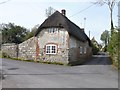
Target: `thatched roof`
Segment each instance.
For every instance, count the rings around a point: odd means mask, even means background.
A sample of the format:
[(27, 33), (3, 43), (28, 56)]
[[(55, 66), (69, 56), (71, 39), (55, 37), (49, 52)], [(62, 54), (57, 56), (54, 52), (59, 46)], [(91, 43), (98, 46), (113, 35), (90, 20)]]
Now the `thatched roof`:
[(45, 20), (39, 27), (35, 34), (36, 37), (40, 31), (44, 29), (42, 28), (56, 27), (61, 27), (66, 29), (70, 35), (74, 36), (76, 38), (81, 41), (83, 41), (83, 42), (88, 40), (89, 41), (90, 41), (88, 37), (84, 32), (83, 29), (82, 29), (72, 22), (65, 16), (60, 13), (60, 12), (57, 11), (54, 13)]

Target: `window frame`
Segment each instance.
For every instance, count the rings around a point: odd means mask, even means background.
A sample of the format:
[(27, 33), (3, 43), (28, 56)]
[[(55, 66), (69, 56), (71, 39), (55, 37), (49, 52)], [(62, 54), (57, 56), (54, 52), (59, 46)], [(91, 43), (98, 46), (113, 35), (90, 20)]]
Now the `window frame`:
[(83, 48), (84, 47), (80, 46), (80, 54), (83, 54)]
[(48, 28), (48, 32), (49, 34), (53, 34), (58, 32), (58, 28)]
[(84, 54), (88, 53), (87, 52), (87, 47), (84, 47)]
[[(52, 54), (54, 55), (57, 54), (57, 45), (55, 44), (48, 44), (44, 47), (46, 47), (45, 52), (47, 55)], [(48, 49), (48, 47), (49, 47), (49, 48)]]

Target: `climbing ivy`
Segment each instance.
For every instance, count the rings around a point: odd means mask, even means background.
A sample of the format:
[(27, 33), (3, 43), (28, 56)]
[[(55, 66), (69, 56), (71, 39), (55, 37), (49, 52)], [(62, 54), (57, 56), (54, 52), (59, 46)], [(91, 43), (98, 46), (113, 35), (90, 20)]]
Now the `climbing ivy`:
[(120, 68), (119, 63), (119, 61), (120, 57), (119, 59), (120, 53), (120, 30), (116, 29), (114, 29), (112, 34), (110, 38), (110, 43), (109, 41), (108, 48), (107, 49), (110, 55), (113, 62), (113, 65), (117, 67), (118, 68)]

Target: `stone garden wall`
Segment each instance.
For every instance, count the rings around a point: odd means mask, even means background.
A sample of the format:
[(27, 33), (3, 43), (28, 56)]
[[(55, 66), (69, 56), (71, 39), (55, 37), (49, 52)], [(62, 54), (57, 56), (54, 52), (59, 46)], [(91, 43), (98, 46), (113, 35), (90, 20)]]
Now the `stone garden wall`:
[(27, 60), (35, 60), (36, 54), (36, 44), (35, 37), (33, 37), (25, 41), (24, 42), (17, 45), (13, 43), (9, 43), (3, 44), (1, 48), (2, 52), (6, 53), (6, 54), (12, 58), (15, 58)]
[(6, 54), (10, 57), (15, 58), (17, 58), (18, 54), (18, 45), (17, 45), (14, 43), (5, 43), (7, 44), (3, 44), (1, 47), (1, 51)]
[(26, 60), (34, 60), (36, 56), (36, 44), (35, 37), (33, 37), (29, 39), (20, 44), (19, 43), (19, 47), (18, 58)]

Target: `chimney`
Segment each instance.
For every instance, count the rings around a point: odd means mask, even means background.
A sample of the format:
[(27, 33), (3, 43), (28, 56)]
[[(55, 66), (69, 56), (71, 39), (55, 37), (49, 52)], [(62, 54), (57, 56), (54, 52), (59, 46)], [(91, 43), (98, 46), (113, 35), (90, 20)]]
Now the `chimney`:
[(62, 8), (61, 13), (66, 16), (66, 11), (67, 10), (63, 9)]

